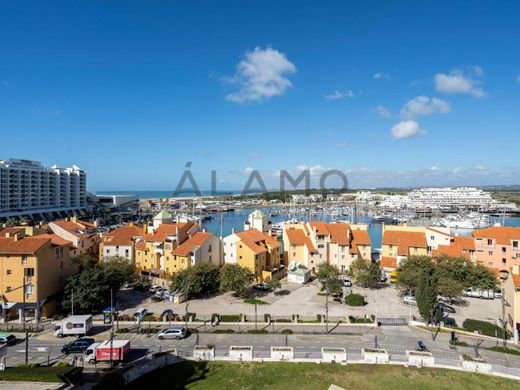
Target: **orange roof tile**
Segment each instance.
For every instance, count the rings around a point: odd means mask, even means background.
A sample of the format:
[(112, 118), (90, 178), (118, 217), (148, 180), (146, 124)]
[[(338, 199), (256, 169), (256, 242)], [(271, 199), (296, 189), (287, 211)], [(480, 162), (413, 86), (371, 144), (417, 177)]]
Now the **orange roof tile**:
[(6, 237), (7, 235), (11, 236), (16, 234), (22, 231), (24, 231), (24, 228), (20, 227), (8, 227), (0, 230), (0, 237)]
[(103, 237), (107, 239), (104, 243), (104, 245), (132, 245), (136, 237), (143, 237), (145, 234), (144, 229), (133, 225), (126, 225), (128, 226), (123, 226), (111, 231), (104, 234)]
[(84, 221), (79, 221), (75, 222), (70, 220), (58, 220), (51, 222), (53, 223), (61, 228), (78, 237), (83, 237), (93, 235), (92, 231), (95, 227), (95, 225), (91, 223)]
[(288, 238), (291, 245), (301, 246), (302, 245), (306, 245), (310, 253), (316, 253), (317, 251), (313, 244), (311, 239), (305, 233), (302, 229), (289, 229), (286, 232)]
[(508, 227), (498, 226), (473, 231), (473, 236), (479, 238), (488, 238), (496, 240), (497, 244), (506, 246), (511, 244), (511, 240), (520, 240), (520, 227)]
[(422, 248), (426, 248), (427, 244), (425, 234), (420, 232), (401, 231), (393, 230), (385, 230), (383, 235), (382, 244), (385, 245), (396, 245), (398, 248), (397, 254), (404, 256), (408, 255), (409, 248), (413, 247)]
[(27, 237), (17, 240), (10, 238), (0, 237), (0, 253), (7, 254), (32, 254), (39, 250), (44, 245), (51, 241), (51, 239), (47, 237), (33, 236), (35, 237)]
[(326, 225), (326, 228), (329, 233), (331, 237), (331, 242), (336, 242), (340, 245), (349, 245), (350, 242), (349, 237), (349, 232), (350, 228), (348, 224), (344, 223), (331, 223)]
[(190, 254), (193, 250), (202, 245), (209, 239), (213, 236), (211, 233), (203, 232), (198, 232), (190, 238), (185, 241), (173, 251), (173, 255), (186, 256)]
[(147, 250), (146, 244), (147, 243), (143, 241), (139, 241), (135, 244), (135, 248), (138, 250)]
[(145, 236), (145, 240), (148, 241), (161, 242), (165, 241), (168, 236), (176, 236), (178, 231), (182, 231), (186, 232), (194, 225), (191, 221), (189, 222), (182, 222), (170, 224), (161, 224), (153, 234), (147, 235)]
[(395, 258), (391, 257), (382, 257), (381, 261), (380, 262), (380, 266), (383, 268), (387, 268), (396, 269), (397, 267), (397, 261)]
[(358, 246), (370, 246), (371, 242), (370, 237), (367, 230), (361, 229), (351, 229), (352, 234), (353, 238), (351, 242), (350, 254), (351, 253), (355, 254), (358, 253), (359, 255), (359, 250)]
[(313, 231), (315, 227), (316, 229), (316, 234), (319, 235), (330, 235), (330, 234), (327, 228), (327, 224), (323, 222), (319, 221), (312, 221), (308, 222), (308, 223)]
[(266, 234), (261, 232), (256, 229), (252, 229), (241, 232), (234, 233), (240, 237), (241, 241), (257, 254), (267, 251), (265, 244), (269, 245), (272, 248), (278, 248), (279, 244), (277, 240)]
[[(38, 237), (51, 239), (52, 245), (59, 246), (72, 246), (72, 242), (62, 238), (59, 236), (55, 234), (41, 234), (36, 236), (33, 237)], [(27, 237), (27, 238), (31, 238), (32, 237)]]

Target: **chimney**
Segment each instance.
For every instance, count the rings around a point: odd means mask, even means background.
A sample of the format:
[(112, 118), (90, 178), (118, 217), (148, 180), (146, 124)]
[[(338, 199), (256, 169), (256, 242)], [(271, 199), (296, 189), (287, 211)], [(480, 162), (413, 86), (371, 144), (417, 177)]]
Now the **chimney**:
[(15, 242), (17, 242), (19, 239), (19, 235), (18, 234), (14, 234), (13, 237)]

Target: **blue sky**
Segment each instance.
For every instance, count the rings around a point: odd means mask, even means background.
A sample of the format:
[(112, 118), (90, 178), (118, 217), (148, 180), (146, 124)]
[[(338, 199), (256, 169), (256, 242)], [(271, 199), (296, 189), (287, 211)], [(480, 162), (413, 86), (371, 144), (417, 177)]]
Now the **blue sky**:
[(74, 2), (0, 2), (0, 160), (12, 157), (35, 159), (47, 165), (78, 165), (87, 171), (90, 190), (175, 189), (187, 161), (192, 161), (192, 172), (202, 188), (209, 188), (210, 169), (218, 170), (218, 189), (238, 189), (246, 182), (250, 169), (258, 169), (269, 187), (276, 186), (278, 169), (296, 173), (308, 166), (314, 178), (327, 169), (339, 169), (347, 173), (352, 187), (378, 186), (519, 184), (520, 100), (520, 3), (515, 1), (490, 2), (478, 1), (348, 1), (270, 1), (86, 1)]

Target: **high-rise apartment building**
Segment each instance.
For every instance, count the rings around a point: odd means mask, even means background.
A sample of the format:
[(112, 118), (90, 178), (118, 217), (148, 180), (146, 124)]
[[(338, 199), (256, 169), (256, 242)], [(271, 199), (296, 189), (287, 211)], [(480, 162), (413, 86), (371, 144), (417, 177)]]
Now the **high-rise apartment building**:
[(55, 212), (80, 210), (86, 208), (86, 173), (77, 166), (69, 168), (60, 168), (55, 165), (50, 168), (44, 166), (37, 161), (18, 159), (10, 159), (8, 160), (0, 160), (0, 217), (41, 214)]

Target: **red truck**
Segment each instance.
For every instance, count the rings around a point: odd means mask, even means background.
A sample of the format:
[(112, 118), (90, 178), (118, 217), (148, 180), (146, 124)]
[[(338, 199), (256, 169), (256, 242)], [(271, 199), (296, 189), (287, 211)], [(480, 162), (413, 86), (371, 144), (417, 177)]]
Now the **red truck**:
[(90, 363), (114, 361), (124, 361), (127, 356), (130, 349), (130, 340), (106, 340), (100, 343), (95, 343), (88, 347), (88, 348), (85, 352), (85, 360)]

